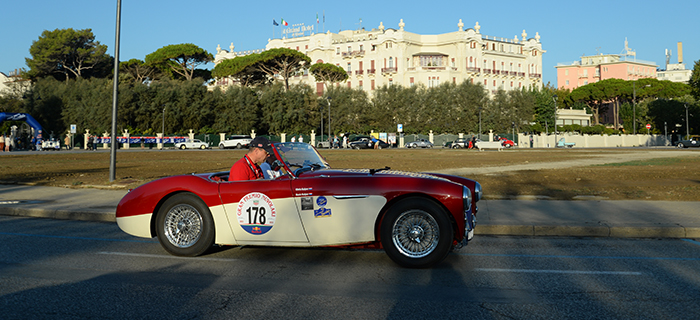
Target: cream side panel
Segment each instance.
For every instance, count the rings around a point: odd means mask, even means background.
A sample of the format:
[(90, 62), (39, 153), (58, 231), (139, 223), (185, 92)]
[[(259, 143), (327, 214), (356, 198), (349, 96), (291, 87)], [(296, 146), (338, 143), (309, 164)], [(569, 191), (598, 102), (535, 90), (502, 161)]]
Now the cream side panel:
[(223, 205), (217, 205), (219, 206), (209, 207), (209, 208), (213, 218), (215, 227), (215, 243), (222, 245), (237, 245), (236, 240), (231, 230), (231, 227), (227, 218)]
[[(325, 196), (326, 203), (319, 205), (319, 196), (313, 196), (313, 210), (302, 210), (300, 205), (301, 216), (312, 246), (337, 245), (375, 241), (375, 224), (379, 213), (386, 203), (386, 199), (381, 196), (370, 196), (359, 198), (348, 198)], [(324, 209), (325, 215), (314, 214), (320, 209)]]
[(152, 238), (150, 227), (150, 223), (152, 215), (151, 212), (147, 214), (135, 215), (136, 216), (121, 217), (117, 218), (117, 223), (120, 229), (129, 234), (134, 236), (146, 238)]
[[(265, 234), (254, 234), (244, 230), (239, 222), (238, 209), (239, 203), (232, 203), (223, 205), (226, 214), (231, 227), (232, 232), (238, 245), (242, 245), (246, 244), (251, 245), (269, 245), (292, 246), (308, 246), (308, 240), (299, 216), (294, 198), (285, 198), (281, 199), (272, 199), (275, 211), (275, 221), (271, 228)], [(243, 219), (247, 219), (247, 213), (241, 212)]]

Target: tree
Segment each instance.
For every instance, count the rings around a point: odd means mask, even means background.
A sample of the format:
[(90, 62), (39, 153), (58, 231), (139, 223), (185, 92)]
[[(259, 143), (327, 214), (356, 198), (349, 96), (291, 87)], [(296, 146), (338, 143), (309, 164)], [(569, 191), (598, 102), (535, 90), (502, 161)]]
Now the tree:
[(91, 29), (76, 30), (70, 29), (57, 29), (53, 31), (45, 30), (37, 41), (33, 41), (29, 51), (33, 58), (26, 58), (26, 63), (30, 69), (25, 75), (32, 80), (47, 76), (53, 76), (59, 80), (67, 80), (72, 78), (103, 77), (109, 74), (111, 58), (106, 54), (107, 46), (96, 41)]
[(216, 65), (212, 71), (212, 76), (216, 78), (223, 78), (230, 77), (241, 84), (242, 86), (249, 87), (266, 84), (269, 80), (265, 73), (261, 71), (258, 66), (259, 58), (258, 54), (250, 54), (252, 55), (239, 56), (232, 59), (227, 59), (220, 62)]
[(124, 73), (129, 77), (133, 78), (135, 82), (140, 83), (148, 79), (153, 80), (156, 76), (158, 72), (158, 69), (146, 64), (142, 60), (136, 59), (132, 59), (124, 62), (120, 62), (120, 72)]
[(692, 92), (692, 93), (696, 100), (700, 100), (700, 60), (699, 60), (695, 62), (691, 77), (688, 84), (690, 85)]
[(313, 74), (317, 82), (323, 82), (328, 89), (330, 84), (343, 82), (348, 79), (348, 74), (342, 67), (338, 66), (328, 63), (315, 63), (309, 68), (309, 72)]
[(213, 55), (193, 44), (185, 43), (165, 46), (146, 56), (146, 64), (156, 66), (165, 72), (174, 73), (183, 77), (188, 81), (192, 80), (195, 70), (198, 65), (213, 61)]
[(310, 67), (311, 59), (300, 51), (284, 48), (276, 48), (274, 49), (267, 50), (257, 55), (258, 62), (257, 67), (269, 77), (274, 78), (278, 76), (284, 79), (285, 89), (289, 91), (289, 84), (288, 79), (296, 74), (304, 68)]

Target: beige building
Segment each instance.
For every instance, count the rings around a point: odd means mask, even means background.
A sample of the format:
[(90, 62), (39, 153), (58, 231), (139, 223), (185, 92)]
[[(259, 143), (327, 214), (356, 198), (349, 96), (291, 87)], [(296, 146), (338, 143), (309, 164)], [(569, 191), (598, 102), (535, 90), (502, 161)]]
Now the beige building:
[[(433, 87), (445, 82), (460, 83), (464, 81), (483, 84), (491, 94), (498, 89), (511, 90), (526, 87), (542, 87), (542, 53), (547, 52), (542, 49), (539, 33), (530, 39), (524, 29), (519, 37), (507, 38), (488, 36), (480, 33), (481, 26), (477, 22), (473, 28), (465, 29), (461, 19), (457, 25), (457, 31), (436, 35), (422, 35), (405, 31), (406, 24), (401, 19), (397, 29), (387, 28), (382, 24), (371, 30), (348, 30), (337, 33), (313, 33), (313, 26), (296, 25), (282, 29), (283, 38), (269, 40), (265, 50), (275, 48), (288, 48), (298, 50), (308, 55), (313, 63), (332, 63), (348, 71), (349, 78), (343, 85), (352, 88), (358, 88), (369, 92), (385, 85), (396, 85), (411, 86), (421, 83), (428, 87)], [(305, 72), (291, 79), (290, 83), (305, 83), (315, 88), (320, 96), (324, 90), (323, 83), (317, 83), (312, 75)], [(235, 52), (232, 43), (229, 52), (218, 47), (214, 63), (252, 52)], [(218, 79), (216, 85), (233, 85), (230, 79)]]

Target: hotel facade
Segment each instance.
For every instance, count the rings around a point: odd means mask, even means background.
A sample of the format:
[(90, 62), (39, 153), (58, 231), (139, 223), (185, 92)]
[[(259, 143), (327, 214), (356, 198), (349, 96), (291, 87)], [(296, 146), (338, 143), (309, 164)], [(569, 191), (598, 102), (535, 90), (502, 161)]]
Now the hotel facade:
[[(282, 30), (283, 38), (269, 40), (266, 49), (236, 53), (232, 43), (228, 51), (218, 47), (215, 57), (215, 64), (227, 59), (275, 48), (288, 48), (302, 52), (311, 58), (312, 63), (330, 63), (341, 67), (349, 74), (345, 83), (337, 84), (370, 92), (384, 85), (412, 86), (420, 83), (428, 87), (434, 87), (447, 82), (458, 84), (464, 82), (481, 83), (491, 95), (499, 89), (510, 90), (533, 87), (542, 88), (542, 58), (543, 50), (538, 33), (530, 39), (524, 29), (519, 37), (509, 38), (494, 37), (481, 34), (478, 22), (471, 28), (465, 29), (461, 19), (457, 25), (457, 31), (438, 35), (422, 35), (405, 31), (406, 24), (401, 19), (397, 29), (387, 28), (381, 22), (378, 28), (341, 31), (337, 33), (313, 33), (313, 26), (295, 25)], [(316, 82), (312, 75), (306, 71), (290, 79), (290, 83), (304, 83), (315, 88), (320, 96), (324, 91), (324, 84)], [(216, 85), (223, 86), (236, 84), (230, 79), (217, 79)]]

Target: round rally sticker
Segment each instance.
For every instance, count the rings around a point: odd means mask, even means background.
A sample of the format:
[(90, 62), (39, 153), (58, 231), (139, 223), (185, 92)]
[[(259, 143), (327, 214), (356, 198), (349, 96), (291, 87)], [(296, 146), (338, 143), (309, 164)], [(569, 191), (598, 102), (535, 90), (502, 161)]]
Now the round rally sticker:
[(246, 195), (239, 201), (237, 211), (237, 217), (240, 226), (247, 232), (254, 235), (261, 235), (267, 233), (273, 226), (275, 221), (276, 213), (274, 205), (269, 197), (264, 194), (255, 192)]

